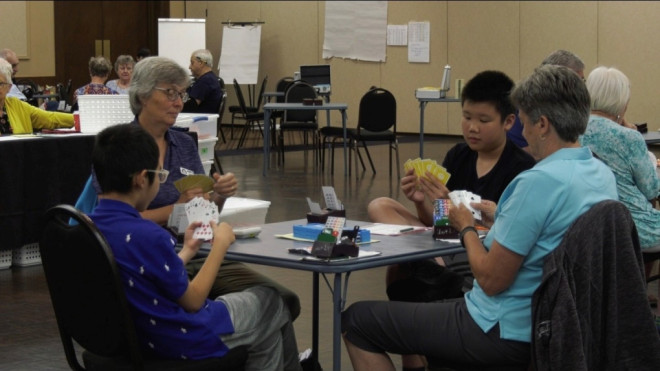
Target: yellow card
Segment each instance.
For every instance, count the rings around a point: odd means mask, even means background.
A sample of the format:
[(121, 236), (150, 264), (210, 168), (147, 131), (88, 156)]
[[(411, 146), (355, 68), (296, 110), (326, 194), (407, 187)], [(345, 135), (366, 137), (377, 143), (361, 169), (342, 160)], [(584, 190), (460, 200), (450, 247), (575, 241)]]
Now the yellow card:
[(211, 177), (205, 175), (199, 174), (195, 174), (186, 176), (174, 182), (176, 189), (181, 193), (182, 193), (189, 189), (197, 187), (201, 187), (204, 193), (212, 191), (213, 187), (214, 181)]

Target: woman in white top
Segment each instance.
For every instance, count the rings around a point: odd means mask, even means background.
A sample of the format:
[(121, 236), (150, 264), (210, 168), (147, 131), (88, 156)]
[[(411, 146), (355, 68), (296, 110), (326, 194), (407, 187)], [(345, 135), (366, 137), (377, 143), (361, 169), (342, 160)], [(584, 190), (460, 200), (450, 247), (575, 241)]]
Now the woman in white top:
[(106, 86), (114, 90), (120, 94), (128, 94), (128, 90), (130, 83), (132, 75), (135, 62), (132, 56), (128, 55), (120, 55), (117, 59), (114, 65), (114, 69), (119, 79), (115, 79), (107, 82)]

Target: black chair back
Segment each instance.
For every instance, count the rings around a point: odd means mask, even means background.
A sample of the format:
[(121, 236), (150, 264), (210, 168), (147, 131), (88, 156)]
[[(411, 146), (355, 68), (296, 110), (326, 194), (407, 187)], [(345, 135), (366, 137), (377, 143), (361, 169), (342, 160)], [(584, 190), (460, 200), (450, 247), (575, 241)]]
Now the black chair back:
[(240, 109), (243, 114), (246, 115), (247, 113), (246, 105), (242, 90), (239, 84), (236, 79), (233, 79), (233, 83), (234, 87), (237, 97)]
[[(57, 205), (46, 212), (44, 227), (39, 244), (42, 262), (61, 338), (69, 366), (75, 370), (110, 370), (129, 369), (133, 370), (152, 369), (162, 370), (217, 369), (224, 367), (242, 367), (247, 356), (245, 347), (235, 348), (223, 357), (200, 360), (160, 359), (150, 354), (143, 354), (139, 345), (133, 321), (122, 283), (120, 273), (111, 249), (104, 237), (86, 215), (69, 205)], [(84, 350), (83, 355), (84, 369), (79, 363), (73, 344), (74, 339)]]
[(371, 132), (382, 132), (387, 130), (391, 130), (396, 134), (396, 100), (392, 93), (385, 89), (379, 88), (373, 88), (366, 93), (361, 99), (359, 108), (358, 125), (358, 129), (365, 129)]
[(257, 105), (255, 106), (257, 110), (259, 110), (262, 104), (263, 100), (263, 95), (267, 86), (268, 76), (265, 76), (260, 87), (259, 96), (258, 94), (257, 101)]
[[(304, 99), (317, 99), (317, 94), (316, 89), (308, 83), (299, 81), (289, 85), (285, 93), (285, 103), (302, 103)], [(283, 122), (311, 122), (316, 121), (316, 110), (285, 110)]]
[[(286, 76), (288, 77), (284, 77), (278, 81), (276, 88), (277, 93), (278, 92), (285, 93), (287, 89), (294, 81), (293, 77), (292, 77)], [(282, 96), (278, 96), (276, 100), (277, 103), (281, 103), (285, 102), (285, 97), (283, 94)]]
[[(104, 237), (86, 216), (69, 205), (61, 205), (51, 208), (46, 214), (46, 221), (39, 245), (44, 270), (59, 330), (69, 365), (75, 369), (77, 365), (72, 340), (74, 340), (86, 350), (103, 357), (128, 356), (135, 365), (142, 365), (142, 357), (139, 351), (136, 334), (114, 257)], [(75, 220), (76, 225), (69, 225), (69, 219)]]

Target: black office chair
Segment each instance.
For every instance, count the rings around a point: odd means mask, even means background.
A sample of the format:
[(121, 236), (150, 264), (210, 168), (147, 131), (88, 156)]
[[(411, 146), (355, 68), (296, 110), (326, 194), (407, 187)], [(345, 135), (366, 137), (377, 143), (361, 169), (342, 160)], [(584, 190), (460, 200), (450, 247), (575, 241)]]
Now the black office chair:
[(222, 92), (222, 96), (218, 112), (219, 115), (217, 121), (217, 131), (220, 133), (223, 143), (226, 143), (226, 139), (222, 127), (222, 121), (226, 105), (226, 101), (227, 95), (225, 88), (225, 84), (223, 79), (219, 77), (218, 79), (220, 87)]
[(242, 118), (245, 120), (245, 124), (238, 142), (236, 149), (238, 149), (243, 145), (246, 138), (247, 134), (254, 124), (256, 124), (260, 131), (263, 138), (263, 129), (261, 126), (260, 122), (263, 122), (264, 118), (264, 111), (254, 111), (248, 110), (245, 101), (241, 88), (236, 79), (234, 79), (233, 82), (236, 94), (239, 102), (239, 106), (241, 109)]
[[(42, 262), (63, 346), (69, 366), (74, 370), (218, 370), (243, 369), (247, 356), (246, 347), (235, 348), (223, 357), (199, 360), (161, 359), (141, 351), (118, 269), (112, 251), (104, 237), (86, 215), (69, 205), (57, 205), (45, 213), (45, 224), (39, 244)], [(80, 364), (75, 352), (74, 341), (84, 349), (82, 356), (84, 367)], [(75, 225), (69, 225), (69, 219), (75, 221)]]
[[(232, 114), (231, 119), (231, 125), (230, 138), (233, 139), (233, 130), (235, 123), (236, 118), (244, 120), (246, 125), (248, 124), (247, 119), (244, 112), (253, 113), (259, 112), (263, 101), (263, 94), (267, 86), (268, 76), (265, 76), (261, 83), (260, 92), (255, 105), (253, 105), (253, 99), (252, 95), (249, 95), (249, 104), (245, 102), (245, 109), (242, 108), (240, 104), (238, 105), (229, 106), (229, 112)], [(243, 96), (241, 89), (240, 96)], [(237, 91), (237, 96), (239, 94)]]
[[(283, 117), (280, 124), (279, 137), (279, 146), (281, 155), (282, 163), (284, 163), (284, 140), (285, 132), (294, 131), (300, 131), (303, 135), (303, 144), (306, 151), (309, 146), (308, 134), (312, 134), (312, 141), (315, 161), (318, 161), (318, 131), (317, 110), (284, 110)], [(285, 93), (285, 103), (302, 103), (304, 99), (317, 99), (317, 94), (316, 89), (311, 85), (305, 82), (299, 81), (289, 85)]]

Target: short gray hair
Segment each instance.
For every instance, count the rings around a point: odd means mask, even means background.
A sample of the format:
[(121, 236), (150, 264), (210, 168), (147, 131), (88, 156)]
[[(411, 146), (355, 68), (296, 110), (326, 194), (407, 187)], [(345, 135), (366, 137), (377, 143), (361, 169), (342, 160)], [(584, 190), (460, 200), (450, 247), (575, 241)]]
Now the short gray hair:
[(622, 114), (630, 98), (630, 83), (628, 78), (619, 70), (613, 67), (605, 67), (601, 66), (593, 70), (588, 77), (586, 83), (591, 99), (591, 109), (601, 111), (614, 116), (618, 116)]
[(4, 75), (5, 78), (7, 83), (12, 83), (12, 79), (11, 79), (13, 71), (11, 64), (5, 59), (4, 58), (0, 58), (0, 74)]
[(204, 63), (211, 68), (213, 68), (213, 58), (212, 54), (209, 50), (205, 49), (201, 49), (197, 50), (192, 53), (192, 57), (195, 58)]
[(566, 50), (559, 49), (553, 52), (549, 55), (542, 61), (541, 65), (557, 65), (566, 67), (574, 71), (579, 74), (584, 71), (585, 66), (582, 60), (578, 56), (571, 52)]
[(544, 65), (535, 69), (534, 73), (521, 81), (513, 91), (511, 97), (517, 108), (529, 116), (532, 123), (537, 123), (541, 116), (545, 116), (552, 125), (560, 138), (567, 142), (576, 142), (578, 138), (586, 129), (590, 112), (590, 102), (589, 93), (584, 83), (576, 73), (567, 67), (555, 65)]
[(112, 65), (105, 57), (101, 56), (91, 57), (88, 64), (89, 68), (89, 72), (91, 76), (107, 77), (112, 69)]
[(186, 88), (191, 84), (187, 73), (178, 63), (171, 59), (164, 57), (151, 57), (143, 59), (136, 64), (133, 73), (129, 90), (129, 100), (132, 111), (136, 116), (140, 114), (142, 109), (142, 101), (150, 98), (155, 87), (159, 84), (172, 84), (176, 85), (180, 88)]
[(120, 55), (116, 60), (114, 66), (114, 68), (115, 72), (119, 72), (119, 67), (122, 65), (129, 65), (129, 63), (132, 67), (135, 65), (135, 61), (131, 55)]

